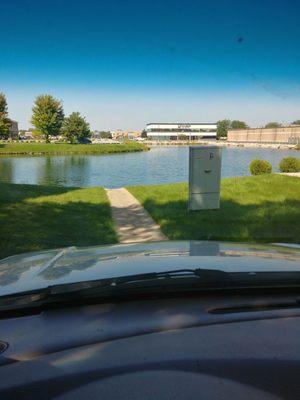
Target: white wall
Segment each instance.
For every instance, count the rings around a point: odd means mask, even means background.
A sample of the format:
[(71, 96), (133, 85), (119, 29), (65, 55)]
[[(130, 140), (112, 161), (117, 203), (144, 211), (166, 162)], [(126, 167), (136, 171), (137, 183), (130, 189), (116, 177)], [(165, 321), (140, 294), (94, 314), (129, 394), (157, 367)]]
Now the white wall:
[(147, 130), (152, 129), (175, 129), (173, 130), (182, 129), (217, 129), (217, 124), (166, 124), (160, 123), (162, 124), (148, 124), (147, 126)]

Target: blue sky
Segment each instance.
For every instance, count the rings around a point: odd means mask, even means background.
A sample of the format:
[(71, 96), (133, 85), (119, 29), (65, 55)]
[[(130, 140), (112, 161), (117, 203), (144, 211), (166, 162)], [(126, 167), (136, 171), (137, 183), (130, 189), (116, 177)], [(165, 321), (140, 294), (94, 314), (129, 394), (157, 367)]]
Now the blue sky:
[(29, 126), (32, 103), (36, 95), (47, 92), (63, 100), (66, 113), (77, 110), (86, 116), (92, 127), (97, 129), (142, 128), (148, 121), (215, 121), (224, 117), (242, 119), (254, 126), (273, 120), (285, 122), (300, 118), (300, 0), (180, 0), (106, 0), (71, 0), (0, 0), (1, 12), (0, 91), (7, 93), (10, 115), (25, 128)]

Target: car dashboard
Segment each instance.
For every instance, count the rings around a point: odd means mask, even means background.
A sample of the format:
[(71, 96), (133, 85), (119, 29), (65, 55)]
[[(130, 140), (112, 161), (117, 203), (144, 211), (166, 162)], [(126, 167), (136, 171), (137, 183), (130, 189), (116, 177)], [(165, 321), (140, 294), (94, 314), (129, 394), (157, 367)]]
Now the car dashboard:
[(298, 293), (275, 295), (211, 295), (169, 298), (155, 298), (87, 305), (49, 310), (16, 317), (3, 316), (0, 320), (0, 399), (85, 399), (89, 398), (126, 399), (231, 399), (235, 398), (252, 399), (299, 399), (300, 387), (300, 306)]

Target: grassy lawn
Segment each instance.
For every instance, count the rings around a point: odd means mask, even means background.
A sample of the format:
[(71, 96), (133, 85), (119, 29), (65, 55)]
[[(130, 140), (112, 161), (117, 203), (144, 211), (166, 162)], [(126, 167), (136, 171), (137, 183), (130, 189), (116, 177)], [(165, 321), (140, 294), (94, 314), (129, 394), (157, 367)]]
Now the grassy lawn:
[(0, 155), (19, 155), (23, 154), (27, 155), (42, 154), (106, 154), (143, 151), (149, 149), (144, 144), (136, 142), (128, 142), (123, 144), (77, 144), (57, 143), (59, 144), (52, 143), (48, 144), (44, 143), (0, 143)]
[(243, 177), (223, 179), (221, 189), (221, 210), (209, 210), (187, 213), (188, 187), (185, 183), (154, 186), (137, 186), (128, 188), (131, 193), (140, 201), (160, 226), (163, 232), (171, 239), (201, 239), (262, 242), (293, 242), (300, 243), (300, 178), (276, 175), (267, 175), (269, 176)]
[(68, 246), (85, 246), (118, 242), (113, 227), (110, 207), (106, 195), (102, 188), (76, 188), (7, 184), (1, 183), (0, 188), (0, 259), (4, 257), (22, 252), (35, 251), (42, 249), (54, 248)]

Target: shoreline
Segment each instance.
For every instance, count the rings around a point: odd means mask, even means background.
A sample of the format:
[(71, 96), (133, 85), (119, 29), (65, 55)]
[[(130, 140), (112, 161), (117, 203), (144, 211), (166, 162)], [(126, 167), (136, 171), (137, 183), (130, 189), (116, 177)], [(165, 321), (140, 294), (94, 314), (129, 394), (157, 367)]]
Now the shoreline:
[(59, 143), (61, 144), (31, 143), (0, 143), (0, 157), (13, 156), (39, 156), (43, 155), (47, 156), (54, 155), (106, 155), (146, 151), (150, 149), (146, 145), (139, 143), (133, 143), (133, 142), (121, 144), (67, 144)]
[(192, 145), (207, 146), (231, 147), (252, 148), (264, 148), (278, 150), (298, 150), (297, 145), (274, 143), (258, 143), (238, 142), (216, 141), (208, 141), (210, 140), (204, 141), (205, 140), (201, 141), (193, 142), (184, 141), (180, 142), (176, 141), (163, 142), (163, 141), (158, 142), (150, 141), (144, 141), (143, 143), (149, 147), (166, 146), (188, 146)]

